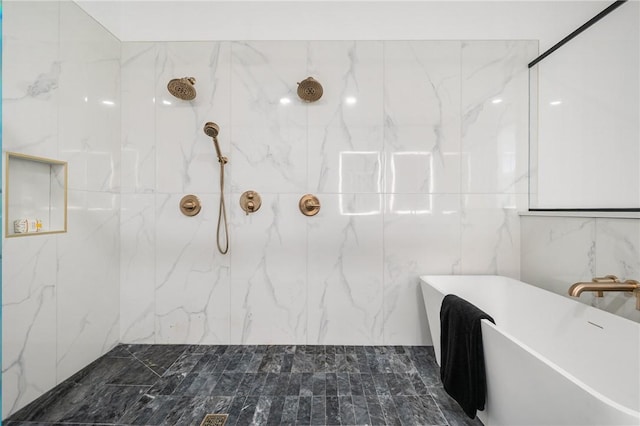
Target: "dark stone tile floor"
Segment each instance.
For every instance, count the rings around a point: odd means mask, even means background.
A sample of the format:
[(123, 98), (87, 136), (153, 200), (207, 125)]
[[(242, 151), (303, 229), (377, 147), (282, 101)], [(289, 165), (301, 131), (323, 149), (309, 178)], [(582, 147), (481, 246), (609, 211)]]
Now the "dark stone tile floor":
[(120, 345), (15, 414), (2, 424), (6, 426), (109, 425), (199, 425), (207, 413), (224, 413), (229, 415), (226, 425), (419, 425), (482, 426), (480, 420), (470, 420), (442, 389), (432, 347), (390, 346), (264, 346), (136, 345)]

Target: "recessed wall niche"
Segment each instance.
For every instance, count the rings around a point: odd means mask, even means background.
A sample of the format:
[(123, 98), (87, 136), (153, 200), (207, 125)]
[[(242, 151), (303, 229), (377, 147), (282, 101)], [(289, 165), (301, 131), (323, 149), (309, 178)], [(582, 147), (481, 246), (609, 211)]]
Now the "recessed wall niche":
[(5, 232), (6, 237), (28, 236), (66, 232), (67, 228), (67, 162), (16, 153), (7, 152), (6, 159)]

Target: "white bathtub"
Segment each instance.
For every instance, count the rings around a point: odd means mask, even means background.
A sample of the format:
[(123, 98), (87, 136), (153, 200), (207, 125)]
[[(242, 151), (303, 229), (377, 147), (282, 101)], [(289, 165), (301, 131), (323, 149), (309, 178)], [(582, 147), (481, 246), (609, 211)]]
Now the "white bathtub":
[(497, 325), (483, 320), (482, 329), (487, 377), (487, 401), (485, 410), (477, 414), (486, 426), (550, 425), (593, 426), (616, 425), (640, 425), (640, 324), (608, 313), (516, 280), (499, 276), (422, 276), (421, 283), (430, 330), (438, 363), (440, 363), (440, 328), (439, 313), (442, 300), (446, 294), (454, 294), (469, 301), (493, 317)]

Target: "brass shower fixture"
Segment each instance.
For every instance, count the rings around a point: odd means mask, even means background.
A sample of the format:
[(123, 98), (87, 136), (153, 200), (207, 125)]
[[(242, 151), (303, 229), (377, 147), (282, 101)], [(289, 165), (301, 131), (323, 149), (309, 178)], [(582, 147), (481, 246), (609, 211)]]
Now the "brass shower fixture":
[(312, 77), (309, 77), (304, 80), (298, 83), (297, 94), (303, 101), (308, 102), (314, 102), (318, 100), (322, 97), (323, 93), (323, 88), (321, 84), (316, 80)]
[(244, 192), (241, 196), (240, 200), (240, 204), (241, 208), (245, 211), (246, 215), (249, 215), (249, 213), (254, 213), (261, 208), (261, 198), (259, 194), (253, 190), (249, 190)]
[[(220, 166), (220, 178), (219, 182), (220, 186), (220, 197), (218, 217), (217, 230), (216, 234), (218, 250), (222, 254), (227, 254), (229, 247), (229, 232), (227, 219), (226, 206), (224, 194), (224, 182), (225, 178), (224, 167), (228, 163), (228, 159), (222, 155), (217, 138), (220, 128), (215, 122), (206, 122), (203, 129), (206, 135), (212, 138)], [(222, 243), (221, 234), (222, 225), (224, 228), (224, 244)]]
[(185, 100), (193, 100), (196, 96), (196, 91), (194, 85), (196, 81), (194, 77), (183, 77), (185, 78), (174, 79), (170, 80), (167, 86), (168, 91), (174, 96), (180, 99)]
[(180, 202), (180, 209), (182, 213), (186, 216), (194, 216), (198, 214), (201, 210), (201, 203), (198, 197), (194, 195), (190, 194), (183, 197)]
[(321, 205), (319, 199), (315, 195), (311, 194), (304, 194), (299, 201), (299, 208), (302, 214), (306, 216), (315, 216), (320, 211)]

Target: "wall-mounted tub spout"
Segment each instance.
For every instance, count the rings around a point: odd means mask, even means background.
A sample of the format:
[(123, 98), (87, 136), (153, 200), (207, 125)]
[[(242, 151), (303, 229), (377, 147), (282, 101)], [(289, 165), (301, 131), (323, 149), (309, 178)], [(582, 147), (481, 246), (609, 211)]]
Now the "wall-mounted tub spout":
[(592, 279), (592, 282), (579, 282), (575, 283), (569, 288), (568, 292), (569, 296), (578, 297), (585, 291), (596, 292), (598, 297), (603, 297), (604, 292), (633, 292), (636, 298), (636, 309), (640, 310), (640, 282), (633, 280), (628, 280), (621, 282), (616, 276), (608, 275), (599, 279), (598, 277)]

